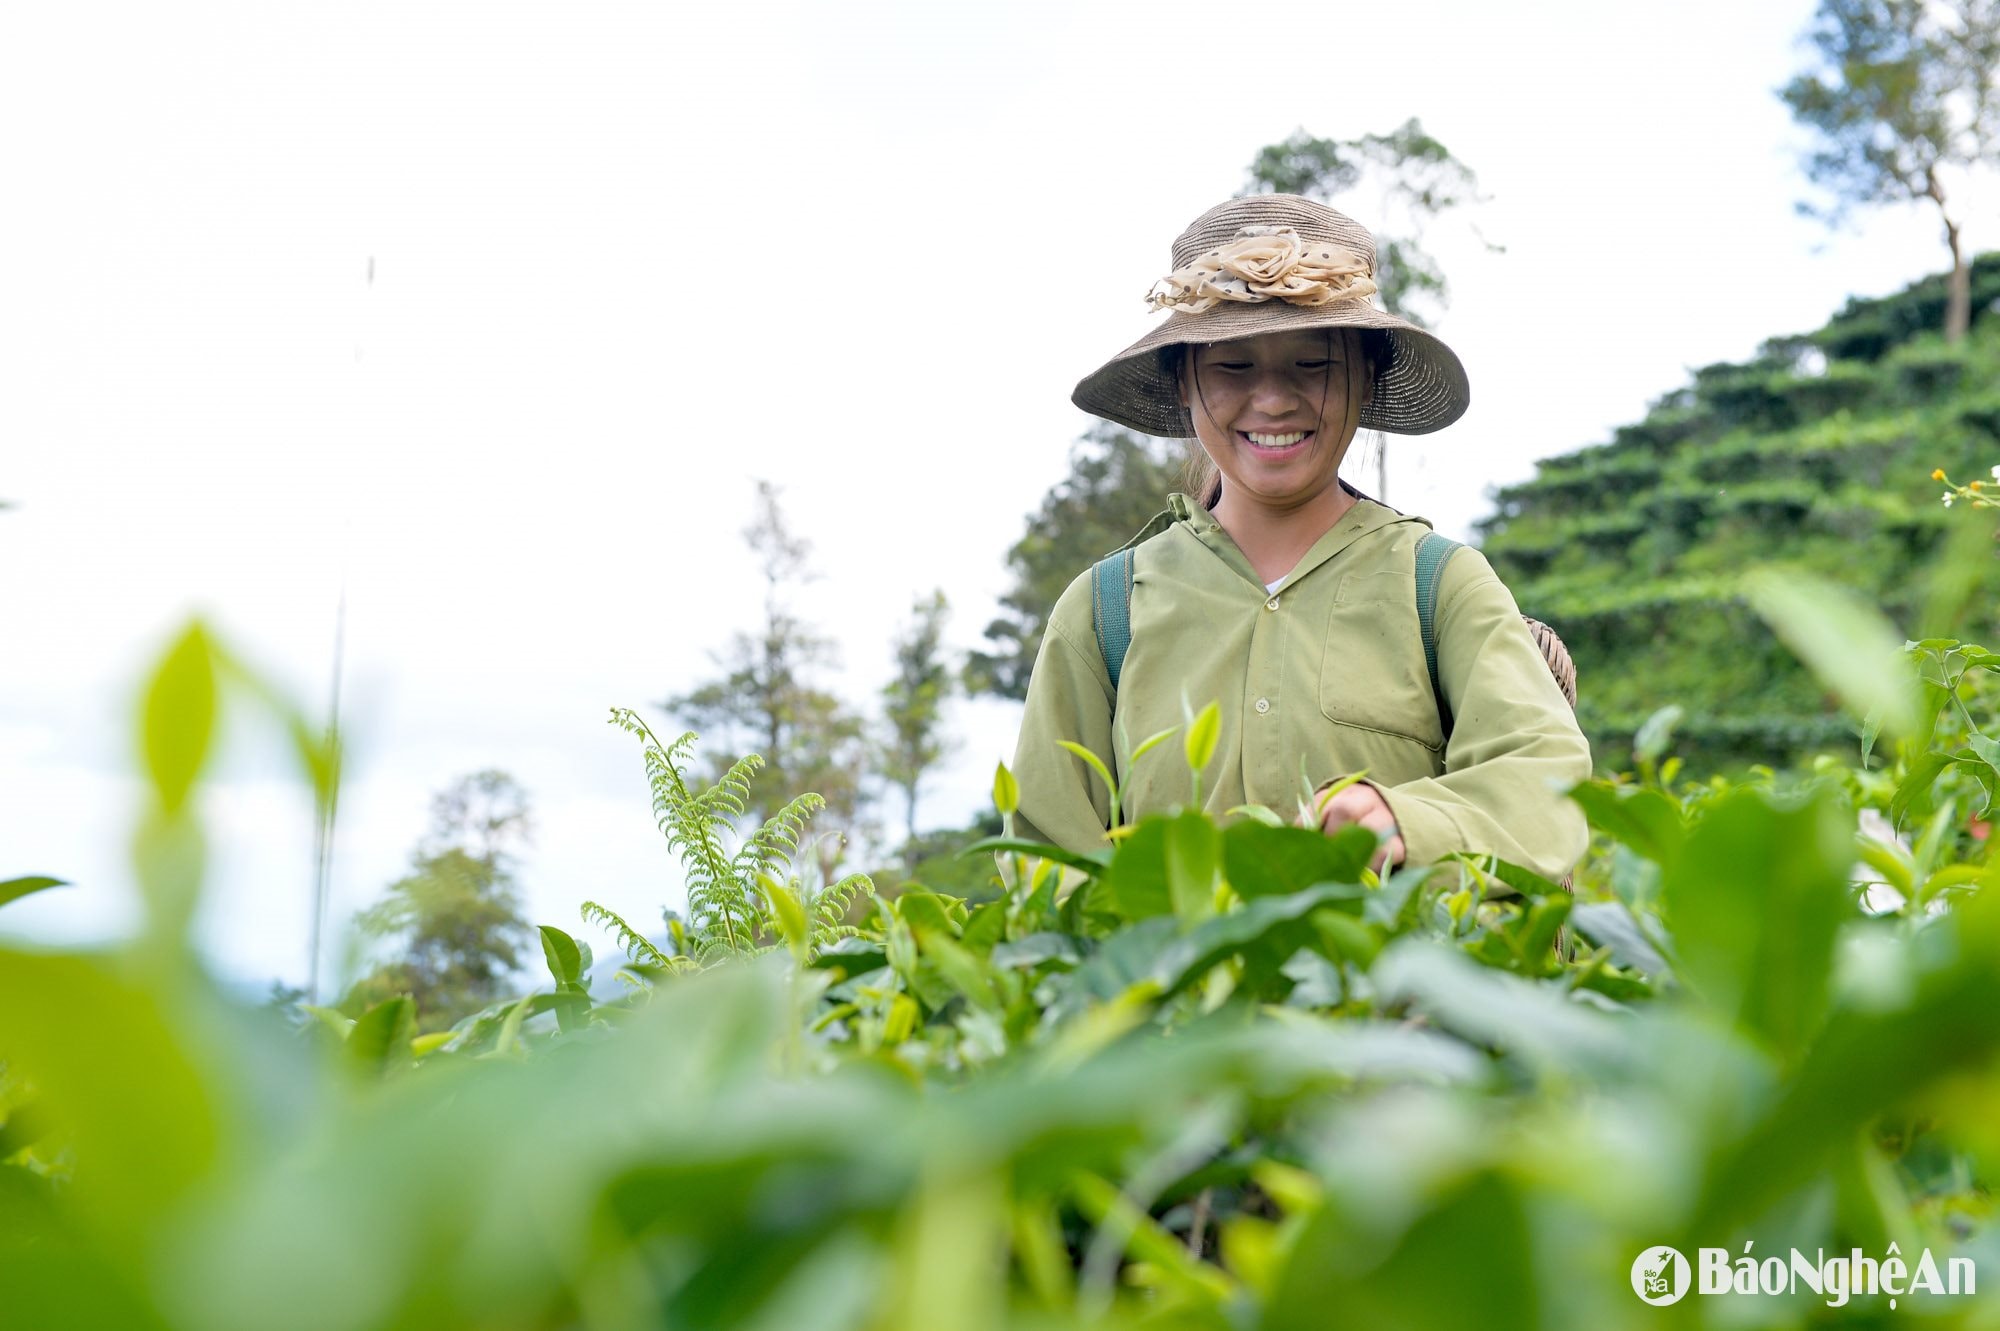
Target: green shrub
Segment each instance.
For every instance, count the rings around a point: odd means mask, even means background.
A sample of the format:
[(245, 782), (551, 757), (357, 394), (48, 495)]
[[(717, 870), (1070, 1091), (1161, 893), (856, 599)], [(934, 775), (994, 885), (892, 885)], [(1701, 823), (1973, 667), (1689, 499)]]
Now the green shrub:
[(1964, 348), (1946, 345), (1941, 338), (1925, 337), (1905, 344), (1884, 359), (1884, 365), (1894, 376), (1894, 383), (1901, 400), (1916, 406), (1928, 405), (1940, 397), (1952, 393), (1966, 377), (1969, 359)]
[[(1872, 709), (1859, 764), (1690, 780), (1678, 749), (1696, 722), (1669, 708), (1634, 726), (1633, 773), (1575, 789), (1595, 839), (1571, 891), (1480, 854), (1375, 875), (1376, 832), (1287, 827), (1273, 810), (1152, 814), (1091, 855), (991, 838), (968, 851), (1000, 872), (983, 904), (907, 885), (858, 928), (823, 938), (780, 875), (784, 850), (723, 853), (733, 781), (701, 791), (635, 718), (659, 817), (678, 850), (743, 890), (694, 926), (732, 944), (648, 957), (615, 1001), (590, 994), (588, 944), (544, 925), (549, 983), (450, 1038), (417, 1037), (408, 999), (297, 1029), (226, 1002), (193, 966), (177, 927), (199, 896), (200, 777), (228, 671), (205, 635), (182, 640), (148, 688), (148, 804), (138, 857), (150, 927), (116, 952), (0, 951), (0, 1286), (19, 1325), (177, 1328), (620, 1327), (1190, 1327), (1655, 1325), (1629, 1282), (1635, 1257), (1655, 1245), (1935, 1252), (1989, 1252), (2000, 1099), (2000, 884), (1982, 839), (2000, 774), (1974, 720), (1993, 723), (2000, 656), (1944, 639), (1911, 645), (1900, 674), (1877, 626), (1843, 618), (1822, 588), (1751, 583), (1760, 608), (1854, 712)], [(338, 766), (286, 709), (321, 802)], [(1816, 1324), (1824, 1299), (1770, 1301), (1760, 1325)], [(1681, 1311), (1691, 1326), (1734, 1325), (1734, 1308), (1696, 1296)], [(1920, 1296), (1926, 1311), (1969, 1325), (1966, 1301)], [(0, 903), (55, 884), (37, 877), (0, 884)], [(1856, 835), (1858, 809), (1909, 839)], [(1016, 794), (1003, 768), (994, 791), (1004, 821)], [(1860, 1295), (1853, 1312), (1886, 1315), (1884, 1295)]]
[[(1771, 339), (1755, 360), (1696, 369), (1688, 386), (1658, 400), (1643, 423), (1614, 433), (1614, 443), (1542, 461), (1535, 480), (1503, 490), (1497, 512), (1479, 527), (1483, 546), (1524, 607), (1555, 625), (1599, 674), (1653, 679), (1717, 728), (1689, 733), (1706, 761), (1747, 754), (1760, 737), (1773, 745), (1757, 757), (1771, 763), (1801, 762), (1817, 750), (1783, 748), (1801, 728), (1769, 723), (1770, 710), (1750, 711), (1749, 696), (1721, 686), (1698, 615), (1665, 613), (1634, 591), (1659, 583), (1730, 576), (1759, 561), (1778, 559), (1864, 587), (1880, 607), (1914, 622), (1933, 581), (1946, 518), (1928, 473), (1983, 476), (1999, 458), (2000, 409), (1986, 410), (1983, 387), (2000, 378), (2000, 325), (1977, 320), (1968, 339), (1947, 349), (1931, 329), (1904, 323), (1880, 366), (1834, 360), (1820, 373), (1802, 373), (1820, 334)], [(1975, 581), (1987, 594), (2000, 593), (2000, 560), (1981, 560)], [(1618, 736), (1592, 729), (1606, 713), (1585, 709), (1585, 725), (1594, 740), (1616, 744)], [(1612, 484), (1606, 470), (1629, 459), (1645, 466)], [(1893, 302), (1849, 310), (1850, 319), (1875, 318)], [(1798, 667), (1780, 659), (1771, 667), (1797, 684)], [(2000, 281), (2000, 268), (1988, 260), (1980, 270)]]
[(1878, 391), (1879, 375), (1870, 368), (1847, 361), (1834, 360), (1827, 365), (1823, 373), (1816, 375), (1790, 375), (1773, 381), (1772, 390), (1787, 400), (1798, 420), (1807, 421), (1826, 416), (1838, 411), (1860, 409), (1867, 405)]
[(1716, 434), (1720, 428), (1717, 419), (1707, 406), (1698, 403), (1658, 407), (1637, 424), (1618, 427), (1613, 434), (1614, 446), (1622, 450), (1646, 451), (1657, 457), (1671, 454), (1683, 443)]
[(1696, 372), (1697, 390), (1701, 401), (1724, 428), (1741, 428), (1764, 431), (1786, 430), (1799, 423), (1797, 408), (1785, 391), (1790, 378), (1762, 368), (1720, 364)]

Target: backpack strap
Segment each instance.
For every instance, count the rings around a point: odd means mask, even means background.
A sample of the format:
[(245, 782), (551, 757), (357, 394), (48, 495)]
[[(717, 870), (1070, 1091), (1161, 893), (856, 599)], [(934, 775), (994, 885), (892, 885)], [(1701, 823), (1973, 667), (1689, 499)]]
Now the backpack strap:
[(1427, 531), (1417, 545), (1415, 565), (1416, 599), (1426, 663), (1441, 723), (1442, 733), (1448, 741), (1452, 729), (1452, 715), (1440, 683), (1435, 625), (1438, 593), (1446, 563), (1463, 545), (1434, 531)]
[(1092, 567), (1092, 604), (1093, 624), (1099, 648), (1113, 689), (1117, 688), (1124, 659), (1131, 640), (1131, 605), (1134, 553), (1128, 546), (1102, 559)]
[(1158, 513), (1124, 545), (1097, 562), (1092, 569), (1092, 611), (1094, 632), (1114, 693), (1118, 686), (1123, 662), (1131, 641), (1131, 604), (1134, 581), (1134, 550), (1138, 545), (1167, 529), (1186, 514), (1184, 497), (1175, 494), (1169, 508)]

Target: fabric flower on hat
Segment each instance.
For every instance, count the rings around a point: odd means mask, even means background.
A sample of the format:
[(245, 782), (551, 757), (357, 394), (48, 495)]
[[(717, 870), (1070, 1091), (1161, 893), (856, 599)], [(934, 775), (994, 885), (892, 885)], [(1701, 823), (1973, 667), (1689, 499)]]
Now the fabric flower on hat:
[(1157, 283), (1146, 299), (1154, 309), (1176, 308), (1190, 314), (1203, 312), (1224, 301), (1253, 302), (1278, 299), (1310, 308), (1341, 300), (1365, 300), (1378, 290), (1367, 263), (1353, 252), (1331, 242), (1304, 239), (1292, 227), (1244, 227), (1229, 244), (1204, 253)]

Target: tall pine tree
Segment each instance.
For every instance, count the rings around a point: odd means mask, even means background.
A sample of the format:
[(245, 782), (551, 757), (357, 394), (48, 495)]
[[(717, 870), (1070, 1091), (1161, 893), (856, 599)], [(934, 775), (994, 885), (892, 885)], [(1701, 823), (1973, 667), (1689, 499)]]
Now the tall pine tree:
[(763, 620), (757, 631), (734, 633), (727, 648), (712, 657), (723, 674), (659, 704), (668, 713), (703, 736), (716, 775), (744, 751), (759, 753), (765, 764), (753, 783), (745, 815), (755, 826), (797, 795), (812, 791), (825, 799), (825, 809), (815, 821), (815, 859), (829, 883), (843, 855), (843, 837), (856, 831), (865, 799), (861, 780), (866, 728), (861, 716), (821, 683), (821, 672), (835, 665), (833, 644), (793, 611), (794, 597), (813, 576), (809, 567), (810, 543), (790, 530), (773, 483), (758, 481), (754, 521), (743, 532), (764, 585)]
[(391, 944), (392, 954), (353, 986), (340, 1005), (354, 1015), (383, 1000), (405, 993), (415, 1000), (421, 1030), (439, 1030), (511, 993), (510, 982), (534, 933), (522, 913), (514, 875), (515, 855), (532, 840), (532, 817), (527, 793), (504, 771), (488, 769), (462, 777), (433, 798), (431, 826), (412, 857), (411, 872), (389, 886), (382, 900), (357, 915), (355, 924), (363, 937)]
[(886, 736), (877, 749), (877, 761), (884, 780), (904, 796), (907, 842), (917, 837), (917, 809), (920, 786), (953, 746), (942, 728), (944, 704), (952, 692), (953, 673), (944, 656), (943, 631), (949, 604), (941, 589), (914, 604), (911, 618), (894, 642), (896, 673), (882, 691)]

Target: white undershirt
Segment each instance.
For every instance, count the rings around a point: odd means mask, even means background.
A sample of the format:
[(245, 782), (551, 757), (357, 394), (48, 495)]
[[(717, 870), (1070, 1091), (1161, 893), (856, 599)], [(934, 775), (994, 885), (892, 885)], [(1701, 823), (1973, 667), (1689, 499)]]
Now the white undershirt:
[(1276, 592), (1279, 587), (1284, 581), (1286, 575), (1282, 575), (1277, 580), (1266, 583), (1267, 591)]

